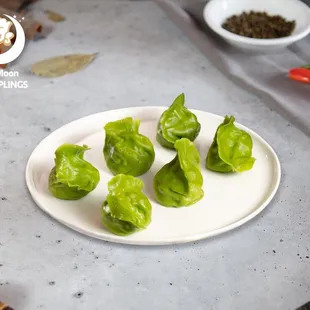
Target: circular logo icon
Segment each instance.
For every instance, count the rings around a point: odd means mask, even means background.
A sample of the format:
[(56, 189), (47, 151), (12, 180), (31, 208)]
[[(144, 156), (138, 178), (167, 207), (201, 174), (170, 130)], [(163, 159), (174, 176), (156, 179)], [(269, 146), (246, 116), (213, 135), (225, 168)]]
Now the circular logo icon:
[[(0, 55), (0, 64), (7, 64), (15, 60), (22, 52), (24, 48), (25, 44), (25, 33), (21, 25), (15, 18), (10, 16), (6, 14), (2, 14), (8, 18), (8, 20), (0, 17), (0, 51), (3, 45), (7, 47), (11, 46), (8, 50)], [(14, 44), (12, 45), (11, 40), (15, 35), (10, 31), (10, 27), (14, 24), (16, 32), (16, 38)]]

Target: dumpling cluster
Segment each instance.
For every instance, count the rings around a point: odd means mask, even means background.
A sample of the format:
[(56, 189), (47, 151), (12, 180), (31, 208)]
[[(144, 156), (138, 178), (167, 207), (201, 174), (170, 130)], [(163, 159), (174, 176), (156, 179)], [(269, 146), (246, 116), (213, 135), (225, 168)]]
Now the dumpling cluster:
[[(152, 218), (152, 206), (146, 195), (142, 192), (144, 185), (138, 177), (148, 172), (155, 160), (155, 153), (153, 145), (149, 138), (139, 133), (140, 121), (127, 116), (126, 118), (110, 122), (104, 126), (105, 136), (103, 155), (108, 168), (114, 176), (107, 184), (109, 192), (101, 208), (101, 219), (104, 226), (114, 234), (123, 236), (128, 235), (147, 228)], [(185, 106), (185, 97), (183, 93), (175, 99), (173, 103), (161, 116), (158, 122), (156, 140), (163, 147), (175, 150), (176, 154), (172, 161), (164, 165), (155, 175), (153, 184), (156, 200), (165, 207), (180, 207), (193, 205), (204, 197), (203, 184), (203, 177), (201, 173), (200, 155), (194, 143), (200, 132), (201, 126), (195, 114), (188, 110)], [(55, 151), (55, 165), (49, 174), (49, 191), (57, 198), (67, 200), (75, 200), (83, 198), (96, 188), (100, 180), (99, 171), (90, 163), (84, 159), (84, 153), (90, 148), (71, 144), (64, 144)], [(235, 126), (233, 116), (226, 116), (223, 123), (219, 125), (215, 133), (212, 144), (205, 159), (205, 167), (213, 172), (228, 173), (241, 172), (249, 170), (253, 167), (255, 160), (252, 156), (253, 141), (249, 134)]]

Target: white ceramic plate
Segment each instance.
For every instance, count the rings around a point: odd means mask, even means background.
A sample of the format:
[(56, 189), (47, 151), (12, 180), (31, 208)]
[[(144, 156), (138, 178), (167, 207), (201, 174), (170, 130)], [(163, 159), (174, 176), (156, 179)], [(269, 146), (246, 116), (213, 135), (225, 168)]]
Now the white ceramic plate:
[[(205, 238), (229, 231), (245, 223), (254, 217), (266, 207), (275, 194), (278, 188), (281, 174), (279, 161), (274, 151), (260, 136), (243, 126), (236, 123), (239, 127), (249, 132), (253, 139), (253, 155), (257, 160), (252, 170), (241, 174), (226, 175), (212, 172), (205, 169), (205, 158), (217, 127), (223, 121), (222, 117), (205, 112), (193, 110), (202, 125), (201, 132), (195, 143), (201, 155), (201, 167), (204, 180), (204, 198), (193, 206), (180, 208), (167, 208), (156, 203), (152, 187), (154, 175), (163, 165), (172, 160), (175, 155), (174, 151), (162, 148), (156, 141), (156, 128), (160, 115), (167, 107), (137, 107), (110, 111), (91, 115), (70, 123), (53, 132), (39, 144), (30, 157), (26, 170), (26, 180), (30, 193), (38, 206), (56, 220), (77, 231), (89, 236), (108, 241), (122, 243), (144, 245), (154, 245), (183, 243)], [(140, 178), (145, 182), (144, 193), (149, 197), (153, 207), (152, 216), (152, 222), (146, 230), (124, 237), (114, 235), (107, 230), (101, 223), (100, 207), (107, 194), (107, 182), (113, 177), (106, 166), (102, 152), (105, 136), (103, 128), (107, 122), (130, 116), (141, 120), (140, 132), (150, 138), (154, 144), (156, 155), (155, 161), (149, 172)], [(54, 153), (58, 146), (66, 142), (80, 145), (85, 144), (91, 148), (83, 157), (99, 169), (101, 178), (100, 182), (94, 191), (79, 201), (65, 201), (54, 198), (48, 191), (48, 175), (54, 164)]]

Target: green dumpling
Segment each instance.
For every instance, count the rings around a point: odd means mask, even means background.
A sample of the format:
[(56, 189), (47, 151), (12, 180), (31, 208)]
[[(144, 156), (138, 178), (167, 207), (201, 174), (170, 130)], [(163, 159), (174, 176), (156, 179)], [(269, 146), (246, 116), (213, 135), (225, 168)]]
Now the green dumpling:
[(175, 100), (171, 106), (161, 115), (157, 128), (157, 140), (162, 146), (167, 148), (174, 149), (174, 145), (176, 141), (182, 138), (186, 138), (193, 142), (196, 139), (200, 132), (201, 126), (197, 119), (196, 115), (189, 111), (185, 106), (185, 98), (184, 94), (180, 94)]
[(204, 192), (202, 188), (203, 184), (203, 178), (200, 169), (200, 158), (199, 153), (193, 142), (186, 138), (181, 139), (176, 141), (175, 147), (177, 154), (171, 162), (162, 167), (154, 177), (154, 188), (157, 200), (161, 205), (169, 207), (178, 207), (191, 205), (203, 198)]
[(120, 174), (111, 179), (108, 183), (108, 188), (109, 192), (102, 206), (102, 223), (113, 233), (117, 235), (129, 235), (145, 228), (151, 223), (152, 206), (148, 199), (142, 192), (144, 185), (141, 180), (132, 176)]
[(225, 116), (223, 123), (218, 126), (215, 136), (207, 155), (206, 162), (206, 168), (213, 171), (225, 173), (234, 172), (243, 172), (252, 169), (256, 159), (252, 157), (252, 152), (253, 144), (251, 136), (246, 132), (238, 128), (234, 125), (235, 118), (232, 116)]
[(147, 172), (153, 164), (155, 157), (155, 151), (152, 142), (145, 136), (139, 133), (140, 120), (134, 120), (130, 117), (116, 121), (107, 123), (104, 128), (106, 133), (104, 149), (103, 150), (105, 160), (108, 168), (114, 175), (121, 174), (125, 174), (135, 176), (139, 176)]
[(90, 150), (86, 145), (82, 146), (70, 144), (64, 144), (57, 148), (55, 155), (55, 166), (51, 171), (49, 177), (49, 191), (57, 198), (65, 200), (77, 200), (85, 196), (96, 188), (100, 180), (100, 175), (98, 170), (88, 162), (83, 159), (85, 151)]

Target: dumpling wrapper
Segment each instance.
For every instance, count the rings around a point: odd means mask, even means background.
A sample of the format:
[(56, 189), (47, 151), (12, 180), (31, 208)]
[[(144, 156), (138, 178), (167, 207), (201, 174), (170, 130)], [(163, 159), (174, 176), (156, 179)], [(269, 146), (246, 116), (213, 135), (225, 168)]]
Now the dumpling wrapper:
[(175, 100), (171, 106), (162, 114), (158, 123), (157, 130), (157, 140), (162, 146), (167, 148), (174, 149), (174, 145), (176, 141), (182, 138), (186, 138), (193, 142), (196, 139), (200, 132), (201, 126), (197, 119), (196, 115), (194, 114), (185, 107), (185, 98), (184, 94), (180, 94)]
[(145, 136), (139, 133), (140, 120), (134, 120), (130, 117), (116, 121), (107, 123), (104, 128), (106, 134), (104, 147), (103, 151), (105, 160), (108, 168), (114, 175), (121, 174), (125, 174), (135, 176), (140, 176), (147, 172), (151, 167), (155, 159), (155, 151), (152, 142)]
[(177, 154), (171, 162), (162, 167), (154, 177), (154, 188), (157, 200), (161, 205), (169, 207), (179, 207), (192, 205), (203, 198), (204, 192), (202, 188), (203, 182), (203, 178), (200, 169), (200, 155), (193, 142), (185, 138), (176, 141), (175, 147)]
[(84, 160), (84, 152), (90, 149), (85, 145), (82, 146), (70, 144), (64, 144), (57, 148), (55, 155), (55, 166), (51, 171), (49, 177), (49, 191), (57, 198), (65, 200), (76, 200), (80, 199), (88, 194), (96, 188), (100, 180), (100, 175), (98, 170), (90, 163)]
[(238, 128), (234, 125), (235, 118), (232, 116), (225, 116), (223, 123), (218, 126), (215, 136), (207, 155), (206, 160), (206, 168), (213, 171), (225, 173), (234, 172), (243, 172), (252, 169), (255, 162), (255, 158), (252, 155), (253, 142), (251, 136), (246, 132)]
[(119, 174), (111, 179), (108, 183), (108, 187), (109, 193), (105, 201), (102, 206), (102, 222), (108, 230), (117, 235), (129, 235), (145, 228), (151, 223), (152, 207), (148, 199), (143, 193), (142, 190), (144, 186), (143, 182), (139, 179), (128, 175)]

